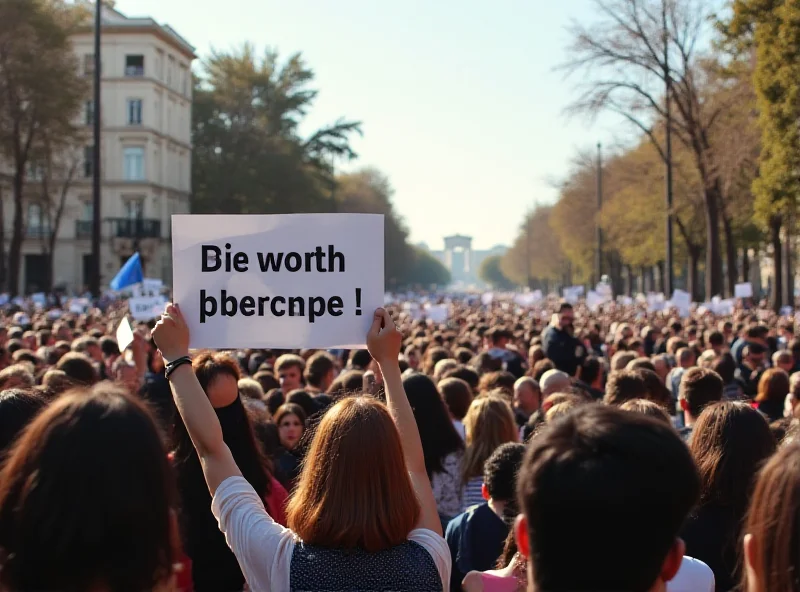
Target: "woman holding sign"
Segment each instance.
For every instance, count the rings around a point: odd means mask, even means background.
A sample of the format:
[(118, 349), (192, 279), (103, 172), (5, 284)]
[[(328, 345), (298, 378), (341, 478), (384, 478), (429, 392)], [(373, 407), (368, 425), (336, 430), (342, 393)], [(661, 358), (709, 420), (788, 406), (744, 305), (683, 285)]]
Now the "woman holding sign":
[(402, 338), (387, 311), (377, 310), (367, 337), (367, 347), (383, 373), (386, 392), (386, 406), (370, 397), (354, 397), (338, 402), (323, 417), (312, 442), (294, 496), (288, 508), (289, 530), (273, 522), (254, 490), (242, 476), (225, 443), (215, 412), (190, 367), (188, 353), (189, 331), (178, 308), (170, 305), (152, 333), (167, 362), (175, 402), (199, 455), (208, 486), (213, 497), (212, 508), (252, 590), (387, 589), (402, 591), (442, 591), (449, 581), (451, 565), (450, 552), (441, 534), (441, 526), (427, 471), (415, 419), (403, 389), (398, 360)]

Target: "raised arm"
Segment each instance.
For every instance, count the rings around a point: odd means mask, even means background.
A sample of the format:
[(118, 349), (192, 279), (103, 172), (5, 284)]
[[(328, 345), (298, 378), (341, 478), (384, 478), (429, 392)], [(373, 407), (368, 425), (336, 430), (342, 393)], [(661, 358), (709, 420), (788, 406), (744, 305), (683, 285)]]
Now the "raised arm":
[(387, 405), (399, 431), (407, 469), (409, 473), (422, 510), (419, 527), (431, 530), (442, 535), (441, 523), (424, 460), (422, 445), (417, 424), (403, 386), (398, 359), (402, 342), (402, 336), (388, 312), (379, 308), (375, 313), (372, 326), (367, 337), (368, 350), (380, 367), (384, 382)]
[[(228, 447), (224, 442), (222, 430), (214, 409), (196, 377), (189, 363), (176, 368), (169, 378), (174, 401), (200, 459), (203, 472), (210, 491), (213, 495), (219, 485), (228, 477), (241, 475)], [(154, 329), (152, 335), (166, 363), (174, 361), (188, 355), (189, 331), (184, 318), (176, 305), (169, 305)]]

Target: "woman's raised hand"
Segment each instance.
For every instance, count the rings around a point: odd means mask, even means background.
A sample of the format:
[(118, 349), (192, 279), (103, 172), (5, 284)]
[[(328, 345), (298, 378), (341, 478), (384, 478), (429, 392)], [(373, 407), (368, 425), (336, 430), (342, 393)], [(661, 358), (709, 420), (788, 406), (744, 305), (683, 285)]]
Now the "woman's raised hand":
[(402, 335), (396, 326), (390, 314), (384, 308), (380, 308), (375, 311), (372, 325), (367, 335), (367, 346), (369, 352), (379, 365), (390, 364), (397, 364), (402, 343)]
[(152, 336), (165, 361), (170, 362), (187, 355), (189, 351), (189, 330), (184, 318), (178, 306), (170, 303), (152, 331)]

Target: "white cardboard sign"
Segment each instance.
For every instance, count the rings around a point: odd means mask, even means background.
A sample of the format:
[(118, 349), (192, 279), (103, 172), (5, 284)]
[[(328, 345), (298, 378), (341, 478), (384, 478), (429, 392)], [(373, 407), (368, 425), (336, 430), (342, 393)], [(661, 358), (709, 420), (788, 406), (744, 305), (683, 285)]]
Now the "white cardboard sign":
[(735, 285), (735, 293), (734, 291), (735, 298), (753, 298), (753, 288), (751, 282), (746, 282), (744, 283), (740, 283)]
[(144, 296), (133, 297), (128, 300), (129, 311), (132, 318), (138, 321), (148, 321), (159, 317), (164, 311), (166, 303), (166, 299), (162, 296), (154, 296), (150, 297)]
[(362, 348), (375, 310), (384, 304), (384, 223), (382, 214), (290, 214), (285, 215), (173, 215), (172, 230), (174, 299), (180, 306), (190, 328), (192, 348), (272, 348), (287, 349), (310, 348)]
[(116, 338), (119, 349), (122, 353), (134, 340), (134, 337), (131, 325), (126, 315), (122, 320), (119, 325), (116, 332)]

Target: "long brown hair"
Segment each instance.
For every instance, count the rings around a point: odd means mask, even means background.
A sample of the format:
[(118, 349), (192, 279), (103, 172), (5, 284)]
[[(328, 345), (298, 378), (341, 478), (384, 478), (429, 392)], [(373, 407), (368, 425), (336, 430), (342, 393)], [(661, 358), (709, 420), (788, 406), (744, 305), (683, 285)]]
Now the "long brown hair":
[(465, 428), (467, 445), (462, 462), (461, 478), (464, 485), (472, 478), (483, 475), (483, 465), (498, 446), (510, 442), (517, 442), (519, 438), (517, 426), (510, 405), (501, 397), (494, 395), (490, 395), (474, 399), (463, 421)]
[(762, 463), (775, 452), (775, 441), (766, 421), (760, 413), (747, 404), (739, 402), (722, 402), (707, 407), (700, 415), (694, 427), (690, 446), (690, 450), (697, 466), (701, 482), (700, 505), (713, 503), (730, 508), (739, 516), (743, 518), (755, 481), (755, 476)]
[[(750, 558), (763, 579), (763, 591), (800, 592), (800, 505), (800, 442), (795, 441), (782, 446), (774, 456), (768, 461), (759, 474), (750, 505), (743, 532), (754, 536), (756, 555)], [(753, 586), (748, 586), (746, 570), (742, 579), (741, 591), (754, 590)]]
[(783, 402), (786, 396), (790, 391), (790, 382), (789, 375), (783, 370), (779, 368), (770, 368), (764, 372), (759, 381), (757, 395), (755, 399), (757, 402), (770, 401), (778, 401)]
[(399, 433), (386, 406), (371, 397), (360, 396), (347, 398), (335, 404), (321, 420), (307, 454), (297, 488), (287, 507), (288, 526), (308, 545), (340, 549), (360, 548), (372, 553), (406, 542), (409, 533), (417, 525), (421, 510), (407, 471)]
[(67, 392), (38, 415), (18, 439), (0, 475), (0, 546), (4, 555), (0, 581), (0, 590), (86, 590), (101, 586), (110, 590), (129, 591), (150, 590), (168, 581), (178, 552), (173, 522), (176, 497), (174, 479), (167, 458), (167, 451), (154, 419), (143, 402), (110, 385), (101, 383), (91, 391)]

